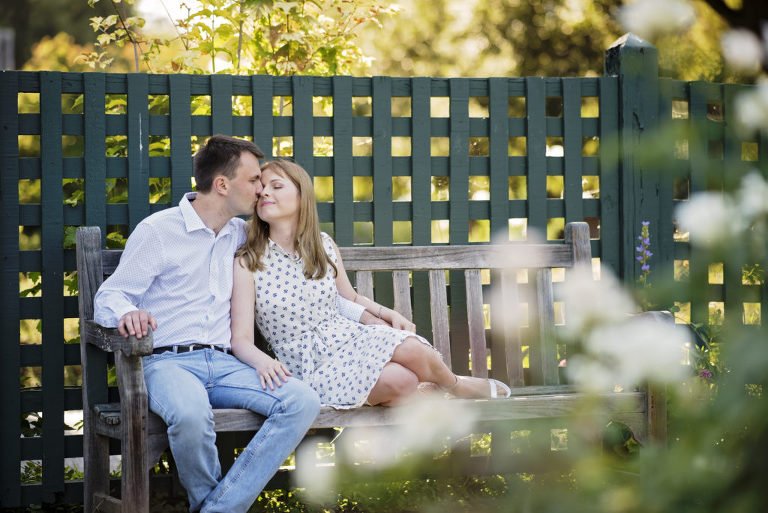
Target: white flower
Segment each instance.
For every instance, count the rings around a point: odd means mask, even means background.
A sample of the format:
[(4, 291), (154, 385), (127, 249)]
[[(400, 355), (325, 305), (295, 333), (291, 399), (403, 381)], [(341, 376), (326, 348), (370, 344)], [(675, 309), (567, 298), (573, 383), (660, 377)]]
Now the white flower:
[(735, 117), (738, 121), (740, 127), (747, 132), (747, 134), (757, 130), (764, 129), (768, 130), (768, 79), (761, 79), (756, 86), (737, 95), (735, 99)]
[(751, 221), (760, 216), (768, 214), (768, 184), (758, 170), (754, 170), (743, 177), (741, 186), (736, 195), (737, 199), (736, 205), (739, 211), (745, 219), (746, 223), (751, 223)]
[(744, 29), (733, 29), (726, 32), (721, 38), (721, 45), (724, 58), (729, 65), (737, 70), (753, 72), (758, 70), (763, 56), (763, 51), (760, 39), (751, 31)]
[(621, 7), (619, 17), (620, 23), (628, 30), (644, 38), (651, 38), (658, 34), (673, 33), (689, 27), (695, 20), (695, 11), (689, 2), (681, 0), (638, 0), (634, 3)]
[(353, 436), (343, 436), (338, 440), (345, 445), (338, 453), (347, 458), (346, 464), (351, 465), (366, 463), (385, 468), (397, 463), (397, 455), (402, 453), (409, 454), (427, 454), (431, 455), (444, 449), (446, 441), (455, 440), (470, 433), (477, 417), (476, 409), (463, 407), (463, 402), (440, 399), (424, 399), (414, 400), (402, 406), (395, 407), (391, 410), (393, 417), (393, 426), (386, 428), (356, 429)]
[(741, 227), (738, 214), (732, 206), (729, 198), (720, 193), (710, 192), (700, 192), (692, 195), (689, 200), (680, 204), (675, 211), (681, 230), (689, 232), (692, 244), (704, 247), (711, 247), (719, 244), (729, 239), (735, 230)]
[(572, 337), (580, 338), (596, 326), (615, 323), (624, 321), (629, 314), (637, 311), (637, 307), (629, 294), (621, 287), (615, 277), (609, 272), (603, 272), (600, 280), (594, 280), (591, 268), (587, 267), (582, 267), (577, 269), (569, 270), (562, 288), (562, 298), (565, 302), (566, 316), (566, 333)]
[(571, 381), (589, 391), (607, 391), (617, 385), (629, 388), (644, 381), (659, 383), (670, 383), (683, 379), (687, 373), (687, 367), (683, 366), (684, 346), (691, 342), (685, 329), (670, 322), (661, 322), (650, 317), (634, 316), (622, 323), (596, 327), (584, 341), (584, 353), (570, 358), (566, 370)]
[(335, 469), (330, 466), (318, 466), (315, 464), (316, 458), (316, 444), (311, 440), (307, 440), (296, 449), (296, 460), (304, 463), (297, 465), (292, 473), (292, 477), (297, 487), (304, 488), (304, 494), (309, 501), (320, 504), (325, 503), (333, 499), (335, 495), (336, 481)]

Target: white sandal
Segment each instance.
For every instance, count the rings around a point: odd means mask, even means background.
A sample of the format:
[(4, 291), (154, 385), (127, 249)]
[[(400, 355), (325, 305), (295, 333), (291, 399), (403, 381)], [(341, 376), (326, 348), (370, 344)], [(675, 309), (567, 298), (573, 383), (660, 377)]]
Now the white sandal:
[[(495, 379), (489, 378), (488, 380), (490, 388), (490, 398), (492, 399), (507, 398), (511, 397), (512, 392), (509, 386), (500, 381)], [(498, 396), (499, 388), (504, 392), (504, 396)]]

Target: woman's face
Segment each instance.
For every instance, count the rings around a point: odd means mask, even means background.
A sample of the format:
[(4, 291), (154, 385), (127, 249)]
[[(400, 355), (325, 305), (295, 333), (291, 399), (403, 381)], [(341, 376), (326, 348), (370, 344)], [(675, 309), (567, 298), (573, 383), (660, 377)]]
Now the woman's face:
[(257, 204), (256, 211), (259, 218), (269, 224), (277, 221), (286, 220), (298, 221), (300, 205), (300, 196), (298, 188), (291, 179), (270, 168), (262, 171), (261, 180), (263, 188)]

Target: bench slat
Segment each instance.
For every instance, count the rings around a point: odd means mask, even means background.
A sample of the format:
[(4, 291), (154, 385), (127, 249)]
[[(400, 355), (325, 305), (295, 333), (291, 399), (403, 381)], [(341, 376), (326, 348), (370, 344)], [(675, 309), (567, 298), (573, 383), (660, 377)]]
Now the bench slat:
[(557, 244), (523, 244), (511, 243), (503, 245), (439, 246), (347, 247), (339, 248), (346, 269), (350, 271), (405, 270), (409, 271), (441, 269), (481, 269), (514, 267), (521, 268), (549, 266), (554, 267), (570, 267), (574, 264), (571, 245)]
[(529, 309), (533, 304), (535, 313), (531, 314), (531, 323), (534, 328), (530, 345), (532, 384), (539, 385), (555, 385), (559, 383), (557, 351), (554, 328), (554, 312), (552, 278), (551, 268), (536, 269), (533, 274), (536, 293), (536, 297), (534, 301), (529, 302)]
[(409, 271), (395, 271), (392, 273), (394, 293), (394, 309), (405, 317), (410, 321), (413, 321), (410, 291), (410, 286)]
[(504, 270), (501, 274), (501, 290), (500, 297), (501, 301), (492, 306), (491, 313), (492, 322), (503, 325), (500, 330), (504, 335), (504, 341), (508, 379), (510, 387), (524, 387), (523, 357), (518, 318), (521, 316), (516, 270)]
[(358, 294), (366, 297), (370, 299), (374, 299), (373, 288), (373, 279), (372, 272), (368, 271), (359, 271), (355, 273), (356, 291)]
[(441, 354), (446, 365), (451, 369), (451, 357), (449, 333), (449, 323), (447, 307), (447, 300), (445, 272), (441, 270), (429, 270), (430, 297), (430, 304), (432, 324), (433, 340), (433, 345)]
[(488, 378), (488, 371), (486, 351), (485, 326), (483, 308), (482, 286), (481, 277), (481, 271), (476, 269), (472, 269), (465, 271), (465, 276), (467, 303), (467, 311), (471, 357), (471, 372), (472, 376), (484, 378)]

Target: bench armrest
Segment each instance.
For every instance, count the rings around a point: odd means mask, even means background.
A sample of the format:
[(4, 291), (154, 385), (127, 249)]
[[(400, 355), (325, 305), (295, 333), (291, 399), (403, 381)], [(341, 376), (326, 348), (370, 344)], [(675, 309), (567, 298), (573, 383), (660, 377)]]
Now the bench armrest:
[(121, 352), (126, 356), (144, 356), (152, 354), (153, 346), (153, 335), (151, 327), (148, 330), (148, 334), (140, 339), (133, 336), (126, 338), (121, 335), (116, 328), (106, 328), (98, 324), (91, 320), (85, 320), (85, 341), (107, 352)]

